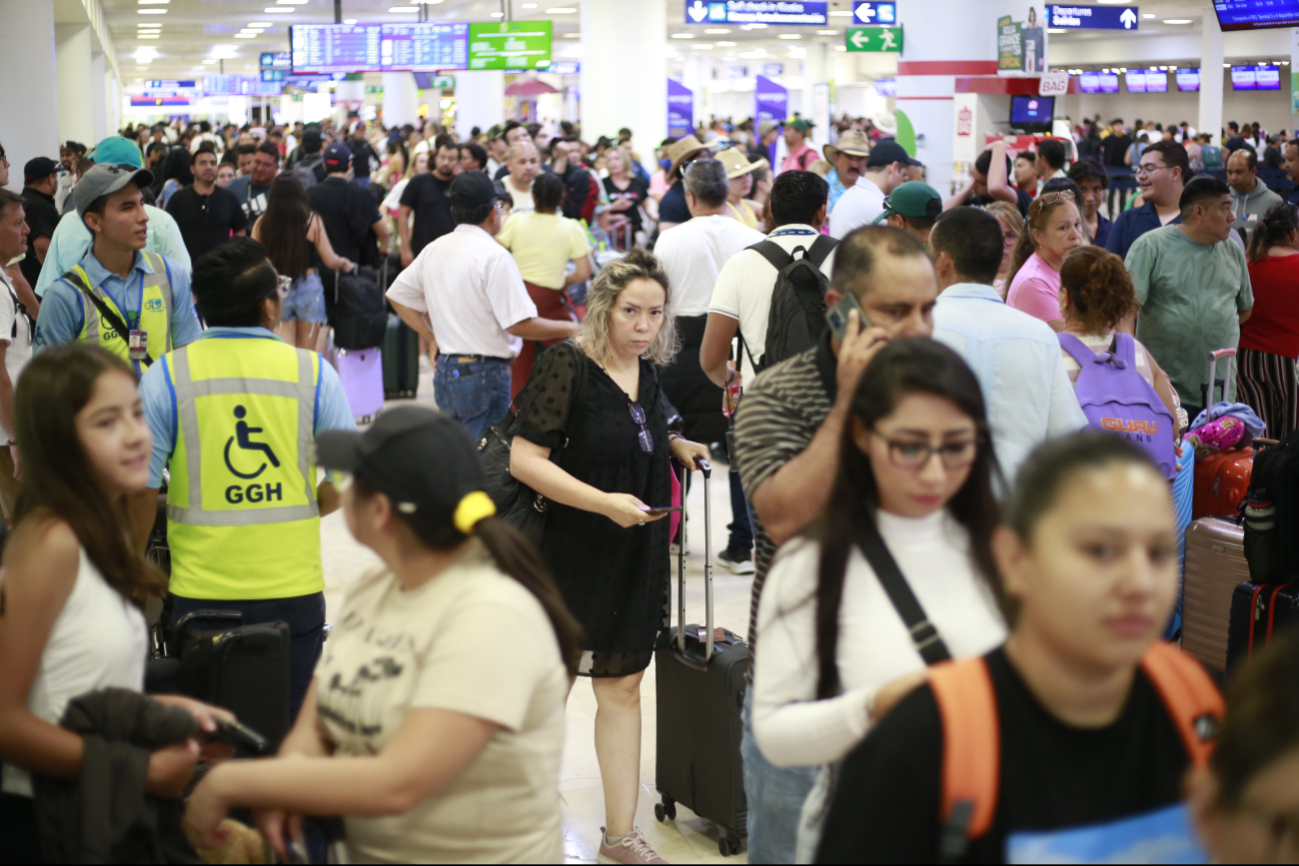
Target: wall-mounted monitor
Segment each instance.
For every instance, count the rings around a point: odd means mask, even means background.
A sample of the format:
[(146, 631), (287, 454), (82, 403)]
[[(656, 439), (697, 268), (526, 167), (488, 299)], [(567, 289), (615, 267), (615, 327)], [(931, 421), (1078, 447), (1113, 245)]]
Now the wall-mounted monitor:
[(1176, 84), (1178, 91), (1185, 92), (1198, 91), (1200, 88), (1200, 68), (1180, 68), (1176, 70)]
[(1012, 96), (1010, 124), (1012, 129), (1027, 132), (1051, 132), (1054, 112), (1054, 97), (1047, 97), (1024, 95)]
[(1100, 93), (1119, 93), (1119, 75), (1115, 72), (1104, 73), (1106, 72), (1099, 73)]
[(1222, 31), (1257, 29), (1286, 28), (1299, 26), (1299, 0), (1214, 0), (1214, 6)]
[(1143, 93), (1147, 92), (1146, 83), (1146, 70), (1130, 70), (1125, 73), (1125, 84), (1126, 88), (1129, 93)]
[(1100, 73), (1095, 71), (1089, 72), (1084, 71), (1079, 75), (1079, 92), (1083, 94), (1095, 94), (1100, 92)]
[(1280, 90), (1280, 80), (1279, 67), (1272, 65), (1263, 66), (1231, 66), (1231, 77), (1233, 90), (1239, 91), (1248, 90)]
[(1158, 70), (1147, 70), (1145, 74), (1145, 84), (1147, 93), (1166, 93), (1168, 90), (1168, 75), (1166, 71)]

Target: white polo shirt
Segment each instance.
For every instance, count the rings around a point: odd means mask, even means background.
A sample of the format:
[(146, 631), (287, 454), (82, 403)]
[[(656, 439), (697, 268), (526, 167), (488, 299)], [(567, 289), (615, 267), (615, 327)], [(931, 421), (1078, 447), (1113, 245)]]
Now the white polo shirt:
[(701, 316), (707, 314), (718, 277), (727, 262), (747, 247), (762, 241), (766, 236), (730, 217), (718, 215), (695, 218), (664, 231), (655, 246), (655, 255), (663, 265), (669, 277), (672, 311), (675, 316)]
[(507, 328), (537, 316), (537, 310), (525, 287), (517, 265), (509, 252), (479, 226), (460, 224), (455, 230), (427, 245), (408, 268), (402, 272), (387, 293), (388, 299), (428, 315), (441, 354), (482, 356), (509, 359), (519, 355), (523, 340), (507, 333)]
[(839, 199), (830, 216), (830, 236), (840, 240), (853, 230), (873, 223), (885, 210), (886, 194), (863, 173), (853, 185)]

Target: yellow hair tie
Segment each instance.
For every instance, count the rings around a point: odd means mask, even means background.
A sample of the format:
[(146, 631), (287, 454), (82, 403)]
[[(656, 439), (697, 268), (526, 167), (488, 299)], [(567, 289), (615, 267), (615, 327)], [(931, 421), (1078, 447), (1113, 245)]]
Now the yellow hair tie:
[(456, 528), (464, 535), (470, 535), (481, 520), (495, 515), (497, 511), (494, 503), (487, 493), (481, 490), (469, 493), (461, 500), (454, 513), (453, 522)]

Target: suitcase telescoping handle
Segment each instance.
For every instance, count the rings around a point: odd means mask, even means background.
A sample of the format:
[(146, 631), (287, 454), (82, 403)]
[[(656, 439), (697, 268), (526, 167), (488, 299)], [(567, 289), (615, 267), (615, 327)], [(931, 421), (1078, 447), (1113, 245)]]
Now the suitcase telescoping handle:
[[(1233, 360), (1236, 354), (1236, 349), (1230, 347), (1208, 352), (1209, 369), (1207, 382), (1202, 385), (1206, 415), (1206, 423), (1212, 421), (1213, 392), (1216, 385), (1221, 384), (1223, 402), (1228, 400), (1228, 385), (1230, 378)], [(1216, 377), (1217, 360), (1226, 357), (1226, 366), (1224, 375), (1221, 379)]]
[[(712, 578), (711, 533), (711, 506), (710, 481), (712, 468), (709, 461), (699, 458), (697, 462), (704, 478), (705, 599), (706, 646), (703, 666), (707, 665), (714, 651), (714, 604)], [(678, 621), (677, 636), (678, 646), (682, 659), (689, 662), (685, 643), (686, 613), (685, 561), (687, 541), (687, 530), (686, 511), (683, 506), (678, 549)], [(683, 465), (681, 481), (682, 503), (685, 504), (689, 468)]]

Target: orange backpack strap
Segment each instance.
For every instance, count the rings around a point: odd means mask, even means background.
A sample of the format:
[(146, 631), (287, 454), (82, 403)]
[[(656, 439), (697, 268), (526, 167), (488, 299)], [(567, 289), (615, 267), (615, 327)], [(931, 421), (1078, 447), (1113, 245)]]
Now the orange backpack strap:
[(928, 668), (928, 680), (939, 709), (943, 727), (943, 754), (940, 853), (942, 861), (949, 862), (962, 858), (969, 841), (984, 835), (991, 826), (997, 803), (999, 786), (1000, 752), (999, 722), (994, 688), (984, 658), (978, 657), (957, 662), (942, 663)]
[(1205, 767), (1216, 744), (1216, 737), (1225, 716), (1225, 702), (1210, 677), (1199, 664), (1176, 647), (1163, 642), (1157, 642), (1143, 655), (1142, 668), (1160, 695), (1194, 766)]

